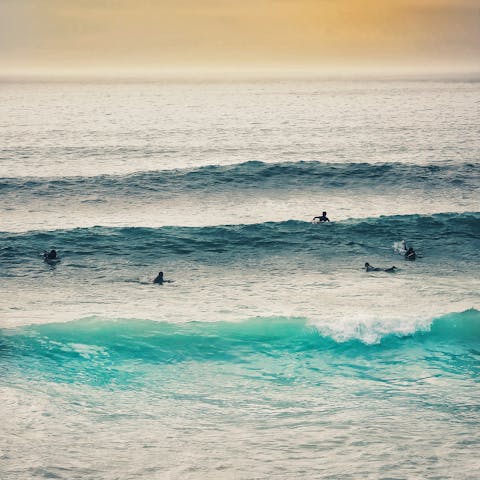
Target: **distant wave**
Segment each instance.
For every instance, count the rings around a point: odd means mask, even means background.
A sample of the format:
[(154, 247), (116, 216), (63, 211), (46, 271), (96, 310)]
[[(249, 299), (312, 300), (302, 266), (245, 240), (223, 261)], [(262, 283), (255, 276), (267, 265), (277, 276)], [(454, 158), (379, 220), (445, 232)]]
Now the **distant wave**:
[[(122, 378), (128, 375), (128, 369), (122, 370), (121, 365), (135, 362), (138, 376), (140, 362), (145, 365), (166, 364), (195, 361), (200, 362), (234, 362), (247, 363), (252, 356), (283, 357), (290, 362), (310, 361), (312, 357), (326, 355), (335, 357), (338, 363), (342, 355), (349, 356), (380, 355), (382, 351), (395, 350), (397, 358), (403, 358), (402, 350), (412, 348), (417, 349), (428, 342), (429, 353), (435, 345), (456, 345), (460, 343), (477, 347), (480, 340), (480, 314), (479, 310), (472, 309), (461, 313), (452, 313), (433, 320), (420, 322), (415, 330), (401, 334), (368, 332), (378, 340), (372, 344), (363, 342), (364, 332), (359, 332), (342, 341), (337, 341), (334, 337), (300, 318), (256, 318), (238, 322), (192, 322), (180, 324), (133, 319), (106, 320), (92, 317), (71, 322), (28, 326), (20, 328), (0, 330), (0, 364), (10, 363), (12, 369), (24, 368), (27, 372), (36, 371), (38, 375), (50, 377), (59, 382), (96, 382), (114, 377)], [(455, 359), (445, 358), (450, 368)], [(443, 354), (437, 362), (442, 362)]]
[(104, 175), (93, 177), (33, 178), (5, 178), (0, 181), (0, 192), (22, 195), (57, 197), (81, 195), (87, 193), (102, 196), (118, 195), (139, 196), (170, 195), (187, 194), (196, 191), (221, 192), (255, 188), (266, 189), (307, 188), (311, 189), (354, 188), (372, 188), (378, 186), (389, 188), (445, 188), (449, 187), (476, 188), (480, 185), (480, 165), (468, 163), (457, 165), (423, 165), (392, 163), (375, 164), (361, 163), (347, 163), (343, 164), (314, 162), (277, 163), (249, 162), (227, 166), (210, 166), (187, 170), (173, 170), (136, 173), (124, 176)]
[(80, 257), (90, 256), (101, 258), (119, 256), (125, 258), (158, 259), (175, 256), (186, 256), (200, 261), (212, 259), (229, 261), (243, 256), (275, 254), (316, 253), (328, 254), (328, 258), (372, 253), (374, 249), (389, 250), (394, 241), (406, 238), (417, 247), (428, 249), (428, 257), (457, 258), (471, 260), (471, 253), (480, 250), (480, 212), (463, 214), (447, 213), (428, 216), (422, 215), (388, 216), (358, 220), (349, 220), (321, 225), (298, 221), (275, 222), (247, 225), (234, 225), (203, 227), (119, 228), (96, 227), (67, 230), (37, 231), (18, 234), (0, 233), (0, 256), (5, 266), (32, 259), (38, 262), (38, 253), (45, 248), (58, 248), (63, 256)]

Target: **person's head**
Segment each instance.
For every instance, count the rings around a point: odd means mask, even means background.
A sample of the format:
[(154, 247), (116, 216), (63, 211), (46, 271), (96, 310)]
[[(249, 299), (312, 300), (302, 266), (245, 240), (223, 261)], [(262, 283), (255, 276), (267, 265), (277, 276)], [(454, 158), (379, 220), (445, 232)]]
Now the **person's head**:
[(365, 268), (368, 268), (370, 265), (367, 261), (365, 264)]
[(164, 276), (163, 271), (160, 271), (158, 275), (160, 278), (163, 278), (163, 274)]
[(323, 215), (325, 217), (327, 214), (326, 210), (325, 212), (324, 210), (322, 213), (322, 217)]

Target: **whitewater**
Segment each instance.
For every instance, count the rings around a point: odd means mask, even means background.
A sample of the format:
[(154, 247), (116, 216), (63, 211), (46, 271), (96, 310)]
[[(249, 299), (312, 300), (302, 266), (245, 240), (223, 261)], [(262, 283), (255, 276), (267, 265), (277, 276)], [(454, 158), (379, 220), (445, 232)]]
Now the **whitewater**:
[[(11, 480), (46, 478), (75, 479), (293, 479), (479, 479), (480, 386), (480, 196), (479, 129), (480, 82), (474, 81), (388, 79), (383, 81), (217, 81), (0, 83), (0, 479)], [(407, 262), (393, 247), (404, 239), (419, 254), (416, 262)], [(364, 272), (364, 262), (381, 267), (397, 266), (397, 272)], [(45, 264), (41, 252), (55, 248), (61, 261)], [(151, 283), (160, 270), (173, 282), (159, 286)], [(312, 218), (326, 210), (331, 223), (313, 225)]]

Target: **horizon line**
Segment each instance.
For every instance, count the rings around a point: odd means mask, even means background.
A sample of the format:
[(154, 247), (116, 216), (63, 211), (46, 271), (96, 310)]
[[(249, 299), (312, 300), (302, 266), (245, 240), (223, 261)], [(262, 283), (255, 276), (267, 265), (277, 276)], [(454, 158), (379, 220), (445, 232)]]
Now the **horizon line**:
[(438, 66), (427, 68), (416, 67), (392, 66), (361, 68), (356, 66), (350, 67), (331, 67), (317, 68), (305, 66), (291, 66), (287, 67), (273, 66), (260, 68), (256, 67), (183, 67), (154, 68), (53, 68), (11, 69), (0, 71), (0, 82), (31, 81), (127, 81), (141, 81), (222, 80), (234, 81), (251, 80), (327, 80), (408, 79), (454, 79), (480, 80), (480, 67), (460, 66), (454, 67)]

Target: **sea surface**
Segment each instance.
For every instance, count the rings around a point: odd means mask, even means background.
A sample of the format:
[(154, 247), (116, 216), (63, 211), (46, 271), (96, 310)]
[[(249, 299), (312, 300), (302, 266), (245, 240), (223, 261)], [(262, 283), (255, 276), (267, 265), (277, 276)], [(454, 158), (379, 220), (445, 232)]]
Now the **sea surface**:
[[(480, 471), (480, 83), (476, 81), (390, 80), (379, 81), (105, 82), (0, 83), (0, 480), (56, 479), (109, 480), (140, 479), (479, 479)], [(403, 240), (416, 249), (418, 260), (409, 263), (393, 247)], [(382, 268), (398, 266), (396, 273), (363, 271), (365, 261)], [(60, 262), (44, 263), (42, 252), (56, 248)], [(312, 218), (326, 210), (331, 223), (313, 225)], [(159, 286), (151, 283), (160, 270), (170, 282)]]

